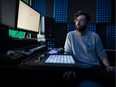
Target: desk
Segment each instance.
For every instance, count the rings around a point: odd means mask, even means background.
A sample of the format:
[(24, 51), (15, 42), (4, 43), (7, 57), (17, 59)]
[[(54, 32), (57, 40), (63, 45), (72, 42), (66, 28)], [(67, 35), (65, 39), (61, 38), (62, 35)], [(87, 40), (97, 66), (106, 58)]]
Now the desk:
[[(30, 69), (35, 70), (33, 69), (37, 70), (41, 68), (47, 68), (52, 69), (56, 68), (54, 69), (58, 68), (56, 69), (60, 68), (58, 69), (66, 68), (64, 69), (68, 68), (66, 69), (75, 68), (77, 67), (77, 64), (75, 63), (77, 63), (73, 56), (69, 55), (56, 54), (48, 55), (48, 54), (45, 56), (46, 55), (42, 56), (40, 56), (44, 54), (41, 54), (41, 55), (37, 55), (32, 57), (31, 58), (24, 61), (19, 65), (20, 68), (24, 69), (28, 69), (32, 70)], [(47, 59), (47, 63), (46, 61)]]
[[(35, 61), (39, 55), (37, 55), (24, 61), (19, 65), (19, 67), (23, 73), (22, 72), (23, 78), (27, 78), (29, 81), (29, 79), (31, 80), (33, 79), (37, 81), (39, 80), (44, 81), (48, 81), (50, 80), (54, 82), (54, 81), (59, 83), (56, 84), (62, 85), (61, 84), (63, 81), (63, 75), (65, 71), (71, 71), (69, 70), (74, 71), (76, 68), (76, 64), (47, 64), (40, 62), (35, 62)], [(46, 59), (45, 56), (44, 58)]]

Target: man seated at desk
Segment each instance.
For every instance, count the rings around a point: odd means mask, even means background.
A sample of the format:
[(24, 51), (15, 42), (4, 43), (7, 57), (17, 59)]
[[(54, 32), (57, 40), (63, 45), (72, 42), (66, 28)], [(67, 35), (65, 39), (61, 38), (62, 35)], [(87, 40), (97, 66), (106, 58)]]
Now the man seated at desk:
[[(65, 53), (70, 54), (72, 54), (77, 61), (77, 68), (76, 72), (70, 71), (65, 72), (64, 74), (64, 78), (66, 78), (73, 74), (74, 77), (77, 76), (77, 80), (81, 81), (85, 80), (89, 80), (94, 81), (102, 85), (104, 86), (102, 87), (114, 87), (115, 81), (114, 83), (115, 77), (113, 72), (110, 72), (113, 70), (113, 66), (111, 66), (108, 60), (107, 55), (103, 47), (102, 42), (98, 34), (94, 32), (88, 30), (87, 27), (87, 26), (91, 19), (89, 14), (85, 12), (81, 11), (78, 11), (74, 16), (74, 23), (75, 21), (76, 30), (69, 32), (67, 35), (64, 48), (65, 48)], [(102, 62), (104, 66), (102, 66), (99, 60)]]

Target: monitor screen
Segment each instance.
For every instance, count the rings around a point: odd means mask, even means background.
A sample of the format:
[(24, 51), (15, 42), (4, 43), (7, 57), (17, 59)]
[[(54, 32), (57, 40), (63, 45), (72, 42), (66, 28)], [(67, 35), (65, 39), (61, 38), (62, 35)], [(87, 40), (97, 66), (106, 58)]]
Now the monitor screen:
[(40, 20), (40, 13), (39, 13), (32, 8), (23, 2), (21, 0), (19, 3), (18, 17), (17, 22), (17, 28), (29, 31), (38, 32), (39, 32), (39, 28), (40, 22), (39, 24)]

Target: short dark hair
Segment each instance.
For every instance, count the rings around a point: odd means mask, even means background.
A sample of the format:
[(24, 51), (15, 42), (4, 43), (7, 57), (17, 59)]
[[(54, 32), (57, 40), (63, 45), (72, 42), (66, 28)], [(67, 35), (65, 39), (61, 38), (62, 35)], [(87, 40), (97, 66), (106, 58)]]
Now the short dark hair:
[(87, 21), (90, 22), (91, 18), (89, 14), (81, 10), (80, 10), (74, 14), (74, 21), (78, 16), (82, 15), (86, 16)]

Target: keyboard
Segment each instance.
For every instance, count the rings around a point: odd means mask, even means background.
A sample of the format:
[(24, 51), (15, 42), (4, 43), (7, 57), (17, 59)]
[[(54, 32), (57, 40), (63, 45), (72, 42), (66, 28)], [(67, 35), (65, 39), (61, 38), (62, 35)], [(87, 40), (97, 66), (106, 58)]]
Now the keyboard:
[(75, 64), (75, 61), (71, 55), (50, 55), (45, 61), (45, 63), (54, 63), (67, 64)]
[(18, 53), (25, 54), (25, 55), (29, 55), (35, 52), (36, 51), (37, 51), (46, 47), (46, 45), (40, 45), (42, 46), (37, 46), (33, 48), (29, 49), (27, 50), (29, 51), (25, 51), (25, 49), (19, 50), (14, 50)]
[(31, 52), (33, 52), (37, 50), (42, 49), (44, 47), (46, 47), (46, 45), (43, 45), (30, 49)]

